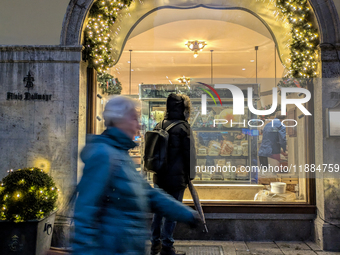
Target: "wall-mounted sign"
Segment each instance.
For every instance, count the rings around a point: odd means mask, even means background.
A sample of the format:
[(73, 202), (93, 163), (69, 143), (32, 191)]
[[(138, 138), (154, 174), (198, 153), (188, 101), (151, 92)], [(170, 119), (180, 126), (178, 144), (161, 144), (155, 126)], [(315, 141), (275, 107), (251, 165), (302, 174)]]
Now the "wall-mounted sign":
[(22, 81), (26, 83), (25, 87), (27, 87), (28, 91), (29, 92), (21, 93), (17, 93), (7, 92), (7, 100), (17, 100), (36, 101), (34, 100), (43, 101), (47, 101), (51, 100), (52, 96), (53, 95), (47, 94), (30, 93), (29, 90), (31, 88), (33, 88), (34, 84), (33, 85), (34, 77), (30, 75), (32, 74), (29, 71), (28, 74)]
[(15, 93), (7, 92), (7, 100), (36, 100), (40, 101), (40, 100), (44, 101), (48, 101), (51, 100), (52, 96), (52, 95), (47, 94), (43, 94), (33, 93), (26, 92), (23, 94), (19, 93)]

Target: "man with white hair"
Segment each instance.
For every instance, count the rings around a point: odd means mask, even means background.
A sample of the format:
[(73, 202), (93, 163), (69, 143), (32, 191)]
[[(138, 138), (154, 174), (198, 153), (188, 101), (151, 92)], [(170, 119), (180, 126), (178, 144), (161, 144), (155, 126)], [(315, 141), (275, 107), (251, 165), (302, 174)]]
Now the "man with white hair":
[(136, 170), (134, 164), (127, 151), (136, 146), (133, 139), (140, 127), (135, 101), (124, 96), (116, 96), (106, 104), (103, 115), (107, 129), (100, 135), (93, 135), (88, 138), (87, 143), (81, 154), (81, 158), (85, 164), (82, 177), (77, 189), (79, 193), (76, 203), (74, 218), (75, 228), (73, 247), (73, 254), (80, 255), (101, 255), (118, 254), (145, 255), (145, 241), (148, 236), (147, 223), (147, 213), (156, 212), (169, 218), (195, 225), (198, 217), (196, 212), (177, 201), (159, 189), (151, 187)]

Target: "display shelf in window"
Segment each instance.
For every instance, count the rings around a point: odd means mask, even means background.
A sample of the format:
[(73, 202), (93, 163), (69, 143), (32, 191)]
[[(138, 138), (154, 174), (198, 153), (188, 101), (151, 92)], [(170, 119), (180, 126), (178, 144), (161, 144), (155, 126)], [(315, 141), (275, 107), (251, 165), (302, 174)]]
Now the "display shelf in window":
[(248, 156), (236, 156), (228, 155), (224, 156), (220, 155), (215, 156), (207, 155), (199, 155), (198, 153), (197, 158), (201, 158), (199, 159), (209, 157), (216, 159), (248, 159)]
[[(188, 90), (182, 86), (174, 85), (148, 85), (142, 84), (140, 87), (140, 97), (142, 104), (141, 116), (142, 118), (142, 134), (154, 128), (156, 124), (163, 120), (166, 112), (166, 98), (171, 93), (183, 93), (189, 95), (192, 105), (191, 114), (189, 120), (194, 138), (197, 151), (197, 166), (224, 166), (229, 165), (234, 167), (236, 171), (229, 173), (216, 173), (212, 174), (204, 173), (199, 173), (194, 183), (220, 183), (229, 184), (240, 183), (245, 184), (256, 183), (256, 178), (250, 173), (244, 173), (239, 169), (243, 166), (257, 166), (257, 148), (258, 130), (250, 128), (244, 127), (243, 122), (247, 125), (247, 121), (256, 117), (248, 110), (246, 96), (245, 92), (245, 107), (244, 115), (233, 115), (232, 108), (233, 108), (232, 97), (229, 92), (221, 91), (218, 94), (226, 96), (221, 98), (223, 105), (215, 105), (212, 99), (207, 99), (207, 114), (202, 116), (201, 109), (201, 89)], [(233, 125), (231, 128), (228, 122), (214, 126), (214, 119), (229, 119), (233, 120)], [(145, 173), (150, 182), (152, 179), (152, 173)], [(191, 93), (197, 93), (196, 97)], [(190, 87), (195, 89), (195, 86)]]
[[(197, 164), (199, 168), (196, 168), (197, 176), (195, 180), (196, 183), (220, 183), (229, 184), (238, 183), (247, 184), (256, 183), (257, 179), (254, 173), (242, 171), (246, 166), (257, 166), (257, 137), (259, 133), (257, 129), (246, 127), (248, 120), (255, 118), (245, 105), (244, 115), (233, 115), (232, 102), (227, 100), (222, 99), (223, 106), (215, 106), (213, 102), (208, 101), (206, 115), (201, 115), (201, 106), (199, 102), (192, 101), (193, 110), (191, 117), (191, 124), (197, 152)], [(216, 125), (217, 120), (229, 120)], [(232, 120), (232, 127), (230, 124)]]

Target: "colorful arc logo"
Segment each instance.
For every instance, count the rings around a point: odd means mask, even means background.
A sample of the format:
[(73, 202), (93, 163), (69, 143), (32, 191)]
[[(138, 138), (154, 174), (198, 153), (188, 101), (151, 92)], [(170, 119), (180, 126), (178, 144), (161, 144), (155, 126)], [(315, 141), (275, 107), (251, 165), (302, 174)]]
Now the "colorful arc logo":
[[(201, 82), (197, 82), (200, 84), (205, 86), (210, 89), (210, 90), (214, 92), (214, 93), (218, 98), (221, 105), (222, 107), (222, 102), (220, 97), (214, 88), (211, 86)], [(217, 105), (216, 101), (212, 94), (207, 90), (202, 88), (198, 88), (200, 89), (207, 93), (213, 100), (215, 104), (216, 105)]]

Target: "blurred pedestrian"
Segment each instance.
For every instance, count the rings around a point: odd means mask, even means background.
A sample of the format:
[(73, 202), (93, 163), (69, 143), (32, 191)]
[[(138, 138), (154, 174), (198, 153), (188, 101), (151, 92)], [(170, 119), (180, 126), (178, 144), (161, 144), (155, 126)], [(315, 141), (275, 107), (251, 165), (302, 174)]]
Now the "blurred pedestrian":
[(140, 128), (135, 101), (123, 96), (116, 96), (106, 104), (103, 115), (107, 129), (100, 135), (89, 136), (85, 147), (81, 153), (81, 158), (85, 164), (82, 177), (77, 189), (79, 193), (76, 202), (74, 218), (75, 228), (73, 247), (73, 254), (80, 255), (105, 255), (118, 254), (145, 255), (145, 242), (148, 236), (147, 225), (147, 213), (156, 212), (173, 220), (177, 220), (192, 224), (196, 222), (197, 215), (195, 211), (183, 205), (159, 189), (151, 187), (136, 170), (134, 164), (127, 151), (137, 145), (132, 140)]
[[(168, 96), (166, 104), (166, 114), (163, 123), (158, 123), (155, 128), (160, 128), (161, 125), (165, 129), (171, 124), (178, 121), (182, 121), (182, 123), (178, 124), (169, 130), (169, 139), (167, 151), (168, 155), (167, 160), (167, 166), (156, 174), (154, 174), (154, 183), (156, 185), (164, 190), (178, 201), (182, 202), (184, 193), (188, 183), (189, 178), (194, 179), (195, 175), (196, 157), (196, 153), (194, 141), (188, 120), (190, 115), (191, 102), (188, 96), (180, 94), (177, 95), (172, 93)], [(175, 252), (174, 245), (173, 233), (177, 222), (171, 218), (166, 216), (163, 223), (163, 214), (155, 213), (151, 227), (152, 231), (152, 236), (151, 240), (152, 244), (151, 251), (151, 255), (157, 254), (166, 255), (184, 254), (186, 253)]]

